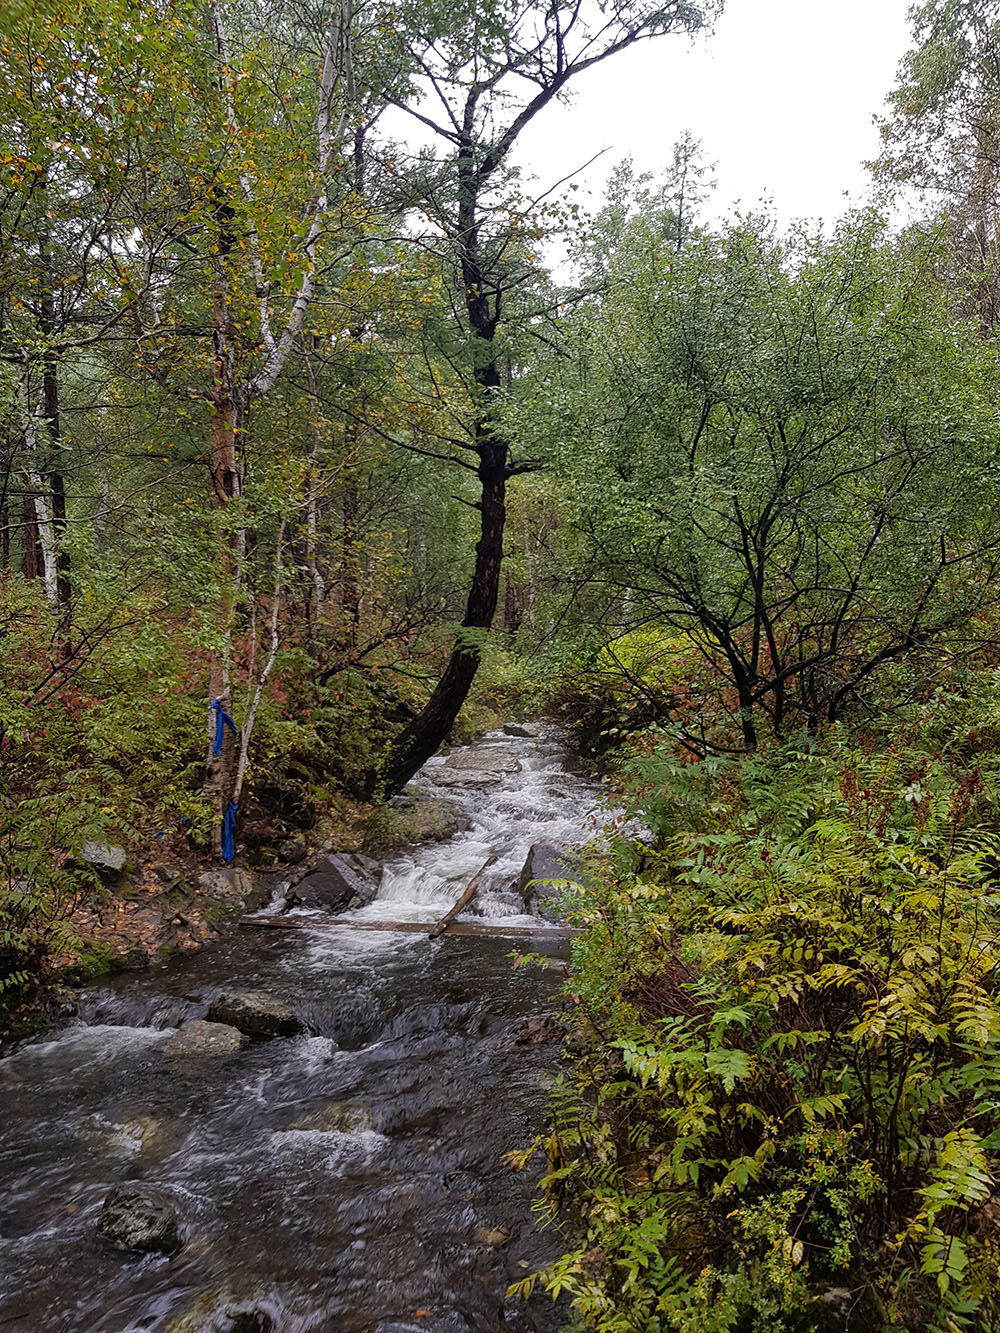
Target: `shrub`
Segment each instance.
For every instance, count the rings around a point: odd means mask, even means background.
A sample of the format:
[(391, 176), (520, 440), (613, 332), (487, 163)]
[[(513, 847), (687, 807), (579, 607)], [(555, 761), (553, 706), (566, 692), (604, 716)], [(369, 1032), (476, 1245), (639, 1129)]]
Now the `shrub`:
[(660, 842), (641, 875), (620, 876), (606, 860), (603, 890), (590, 896), (572, 986), (595, 1047), (556, 1092), (553, 1133), (533, 1146), (547, 1151), (547, 1211), (567, 1210), (579, 1229), (579, 1243), (549, 1270), (518, 1285), (567, 1292), (588, 1326), (605, 1331), (872, 1329), (993, 1329), (1000, 1320), (1000, 1238), (996, 1236), (993, 1172), (999, 1142), (1000, 1058), (998, 839), (983, 826), (997, 808), (993, 778), (938, 751), (916, 760), (913, 738), (852, 750), (835, 738), (824, 747), (802, 741), (738, 767), (720, 759), (684, 765), (662, 755), (642, 762), (631, 778)]

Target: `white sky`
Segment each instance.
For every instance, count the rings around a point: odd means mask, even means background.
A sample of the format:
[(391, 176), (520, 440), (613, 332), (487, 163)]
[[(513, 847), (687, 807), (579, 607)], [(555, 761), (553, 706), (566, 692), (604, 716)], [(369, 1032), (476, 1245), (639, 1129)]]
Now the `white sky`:
[(639, 169), (658, 171), (670, 162), (672, 146), (686, 128), (701, 140), (705, 161), (716, 164), (717, 189), (708, 207), (711, 214), (720, 217), (770, 198), (781, 223), (800, 218), (831, 220), (867, 195), (869, 179), (862, 163), (877, 154), (878, 136), (873, 120), (894, 84), (898, 63), (910, 43), (906, 15), (911, 0), (730, 0), (712, 36), (692, 42), (682, 36), (667, 36), (631, 50), (580, 76), (571, 106), (550, 107), (523, 134), (516, 160), (547, 187), (605, 147), (611, 151), (577, 180), (598, 195), (613, 163), (630, 153)]

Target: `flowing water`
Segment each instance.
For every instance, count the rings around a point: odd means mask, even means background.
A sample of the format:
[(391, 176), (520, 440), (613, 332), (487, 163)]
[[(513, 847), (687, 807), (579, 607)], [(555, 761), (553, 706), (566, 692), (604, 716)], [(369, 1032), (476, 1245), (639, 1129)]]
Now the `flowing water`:
[[(563, 966), (513, 968), (511, 940), (355, 930), (332, 926), (318, 915), (289, 930), (242, 930), (209, 951), (81, 993), (77, 1019), (0, 1062), (0, 1330), (83, 1333), (300, 1333), (482, 1333), (557, 1329), (560, 1321), (547, 1298), (506, 1301), (506, 1287), (557, 1253), (558, 1237), (537, 1228), (530, 1205), (538, 1177), (509, 1171), (502, 1154), (527, 1144), (543, 1123), (546, 1094), (559, 1069), (559, 1048), (531, 1018), (557, 1008)], [(461, 803), (473, 826), (452, 840), (399, 856), (385, 866), (378, 898), (355, 915), (370, 921), (436, 921), (491, 854), (497, 858), (466, 918), (537, 926), (512, 888), (531, 842), (580, 843), (596, 793), (568, 768), (558, 736), (545, 731), (535, 740), (494, 735), (425, 766), (417, 785)], [(254, 1043), (232, 1056), (179, 1060), (164, 1051), (176, 1025), (205, 1015), (214, 995), (225, 989), (262, 989), (287, 1000), (310, 1034)], [(184, 1245), (173, 1257), (113, 1251), (95, 1233), (101, 1203), (113, 1185), (134, 1180), (162, 1186), (176, 1202)]]

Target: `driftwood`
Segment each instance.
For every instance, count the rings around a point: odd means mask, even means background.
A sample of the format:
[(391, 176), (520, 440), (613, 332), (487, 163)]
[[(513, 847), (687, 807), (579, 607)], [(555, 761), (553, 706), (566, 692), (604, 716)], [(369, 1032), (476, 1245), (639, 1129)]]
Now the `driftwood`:
[[(242, 929), (318, 929), (333, 928), (363, 931), (384, 931), (411, 933), (426, 933), (428, 923), (415, 921), (373, 921), (366, 919), (279, 915), (244, 917), (239, 924)], [(550, 940), (565, 940), (581, 935), (581, 930), (572, 927), (507, 925), (502, 920), (450, 924), (448, 931), (449, 935), (472, 937)]]
[(433, 928), (429, 933), (429, 938), (433, 940), (437, 938), (447, 929), (463, 908), (467, 906), (477, 891), (483, 874), (498, 858), (493, 854), (473, 877), (456, 903), (449, 911)]

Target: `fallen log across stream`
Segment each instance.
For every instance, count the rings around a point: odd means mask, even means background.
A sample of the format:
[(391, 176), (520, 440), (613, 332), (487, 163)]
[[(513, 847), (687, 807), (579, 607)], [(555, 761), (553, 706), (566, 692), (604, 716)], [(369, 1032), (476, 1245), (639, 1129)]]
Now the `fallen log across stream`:
[(463, 908), (469, 904), (477, 891), (483, 874), (498, 859), (496, 854), (490, 856), (480, 869), (469, 882), (465, 890), (454, 905), (429, 933), (429, 938), (433, 940), (439, 937), (454, 921)]
[[(331, 928), (369, 931), (427, 933), (429, 923), (416, 921), (375, 921), (363, 919), (278, 915), (244, 917), (239, 924), (242, 929), (324, 929)], [(582, 930), (574, 927), (505, 925), (501, 919), (485, 922), (450, 924), (448, 934), (472, 937), (553, 940), (570, 939), (582, 934)]]

